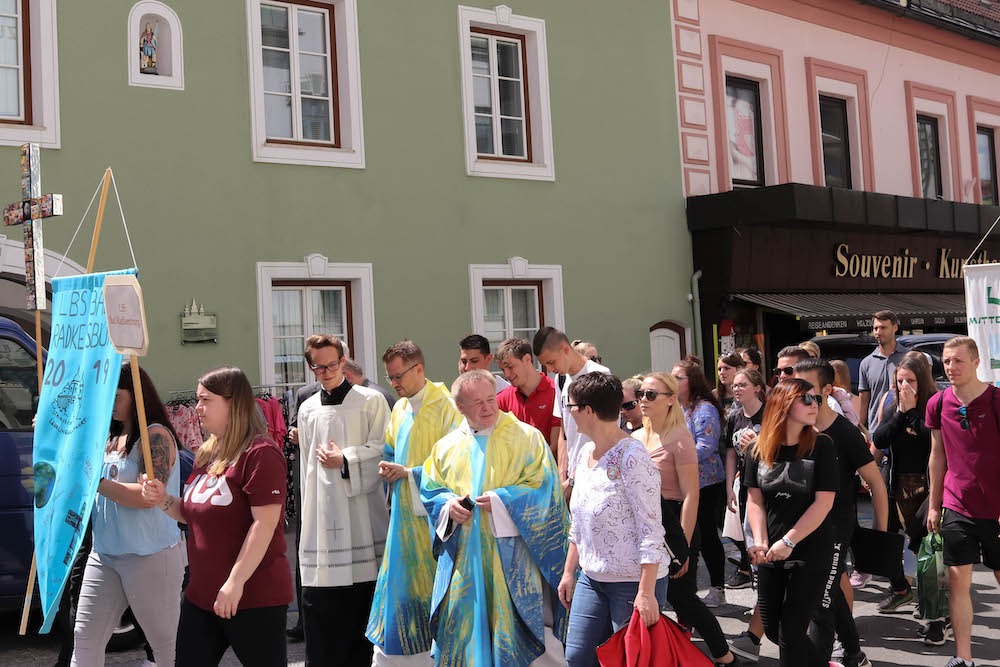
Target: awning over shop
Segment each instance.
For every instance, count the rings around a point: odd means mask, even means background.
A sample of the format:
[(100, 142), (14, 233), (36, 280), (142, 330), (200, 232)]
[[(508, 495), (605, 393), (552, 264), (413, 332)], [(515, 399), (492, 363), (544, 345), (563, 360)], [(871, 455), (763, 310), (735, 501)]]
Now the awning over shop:
[(732, 295), (744, 301), (791, 314), (799, 320), (803, 329), (811, 331), (857, 331), (870, 329), (872, 324), (872, 314), (880, 310), (892, 310), (899, 318), (902, 329), (921, 329), (927, 327), (953, 326), (965, 327), (965, 307), (964, 294), (950, 294), (914, 293), (904, 294), (848, 293), (803, 294), (787, 293), (745, 293)]

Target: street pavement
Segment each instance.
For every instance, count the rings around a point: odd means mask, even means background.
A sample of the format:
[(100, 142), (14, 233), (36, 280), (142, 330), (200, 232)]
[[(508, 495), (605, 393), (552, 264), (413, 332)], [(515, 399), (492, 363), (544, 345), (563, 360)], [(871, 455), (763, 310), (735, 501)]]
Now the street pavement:
[[(905, 607), (905, 613), (886, 615), (877, 613), (877, 605), (884, 595), (887, 584), (884, 580), (874, 580), (865, 587), (856, 591), (855, 616), (864, 651), (875, 666), (930, 666), (943, 667), (954, 654), (954, 644), (950, 640), (942, 647), (927, 647), (916, 633), (921, 623), (912, 617), (913, 606)], [(1000, 589), (991, 572), (978, 565), (973, 576), (973, 596), (975, 616), (973, 631), (973, 650), (977, 667), (1000, 667)], [(22, 639), (16, 635), (19, 614), (0, 615), (0, 666), (54, 666), (58, 651), (58, 642), (51, 636), (30, 635)], [(750, 588), (727, 592), (727, 604), (715, 610), (724, 631), (730, 636), (736, 636), (746, 628), (748, 614), (755, 602), (756, 593)], [(133, 667), (142, 667), (145, 656), (141, 649), (108, 654), (106, 664)], [(778, 667), (777, 647), (765, 639), (762, 644), (760, 667)], [(304, 643), (290, 643), (288, 647), (289, 666), (304, 667)], [(703, 594), (709, 584), (703, 562), (699, 568), (699, 580)], [(859, 508), (862, 524), (870, 522), (870, 505), (862, 503)], [(241, 664), (230, 651), (221, 664), (228, 667)], [(289, 624), (295, 623), (296, 611), (289, 612)], [(704, 650), (704, 644), (695, 636), (695, 643)], [(288, 533), (288, 544), (294, 545), (293, 535)], [(734, 567), (727, 562), (727, 575)], [(735, 554), (735, 548), (728, 544), (727, 548)], [(289, 555), (293, 562), (293, 546)]]

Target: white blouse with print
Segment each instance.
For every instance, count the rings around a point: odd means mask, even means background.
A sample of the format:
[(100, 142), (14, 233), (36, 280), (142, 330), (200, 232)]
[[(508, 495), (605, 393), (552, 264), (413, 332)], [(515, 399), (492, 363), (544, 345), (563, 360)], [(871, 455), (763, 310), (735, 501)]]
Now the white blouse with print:
[(643, 444), (629, 436), (621, 440), (600, 458), (593, 468), (588, 467), (594, 446), (591, 441), (582, 448), (574, 478), (575, 482), (571, 500), (571, 524), (569, 540), (578, 547), (581, 569), (590, 579), (606, 582), (639, 581), (642, 564), (659, 563), (658, 579), (668, 575), (669, 558), (665, 544), (665, 534), (661, 519), (660, 492), (660, 474)]

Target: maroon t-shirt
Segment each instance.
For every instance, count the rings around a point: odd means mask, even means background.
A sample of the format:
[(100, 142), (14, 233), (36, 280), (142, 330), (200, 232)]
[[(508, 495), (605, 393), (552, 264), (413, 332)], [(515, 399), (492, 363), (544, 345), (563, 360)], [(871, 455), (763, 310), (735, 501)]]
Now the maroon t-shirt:
[[(195, 466), (185, 488), (181, 511), (188, 525), (188, 554), (190, 566), (190, 579), (185, 595), (194, 605), (211, 612), (219, 590), (228, 578), (252, 523), (251, 507), (278, 504), (282, 506), (282, 517), (286, 496), (286, 461), (280, 449), (268, 436), (257, 436), (236, 462), (220, 477), (207, 474), (207, 466)], [(245, 583), (238, 609), (278, 606), (289, 604), (293, 595), (290, 568), (286, 556), (283, 522), (279, 520), (265, 555), (255, 571)]]
[(966, 411), (969, 429), (961, 429), (961, 417), (958, 411), (962, 406), (951, 387), (933, 396), (927, 403), (925, 422), (928, 429), (941, 430), (947, 465), (944, 481), (943, 506), (971, 518), (996, 520), (1000, 515), (1000, 429), (1000, 390), (990, 387), (968, 405)]

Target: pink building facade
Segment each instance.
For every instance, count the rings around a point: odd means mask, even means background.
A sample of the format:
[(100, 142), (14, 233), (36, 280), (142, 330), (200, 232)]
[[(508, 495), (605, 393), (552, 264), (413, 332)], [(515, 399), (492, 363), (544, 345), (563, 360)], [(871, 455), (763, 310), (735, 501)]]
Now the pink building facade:
[[(735, 345), (757, 344), (767, 350), (821, 333), (861, 331), (877, 303), (901, 311), (907, 331), (964, 331), (960, 264), (999, 214), (997, 145), (1000, 128), (1000, 11), (973, 0), (868, 0), (670, 0), (683, 180), (697, 271), (701, 268), (701, 306), (704, 354)], [(973, 262), (1000, 257), (1000, 244), (987, 243)]]

